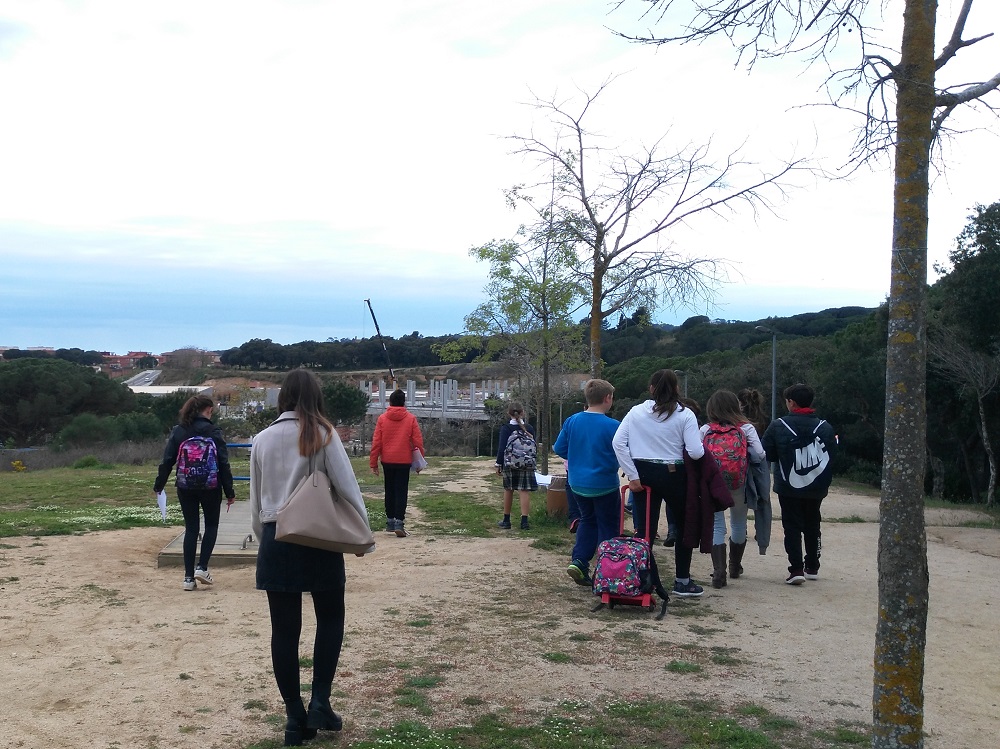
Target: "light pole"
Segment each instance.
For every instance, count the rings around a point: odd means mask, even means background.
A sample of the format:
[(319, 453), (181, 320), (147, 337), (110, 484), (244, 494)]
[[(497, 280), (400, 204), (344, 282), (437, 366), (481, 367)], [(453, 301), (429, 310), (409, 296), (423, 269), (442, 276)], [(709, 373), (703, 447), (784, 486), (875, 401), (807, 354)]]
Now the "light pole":
[(675, 374), (683, 377), (683, 394), (685, 398), (688, 396), (688, 377), (686, 372), (681, 370), (674, 370)]
[(774, 421), (776, 417), (776, 400), (777, 396), (776, 389), (776, 332), (769, 327), (757, 325), (755, 329), (772, 335), (772, 362), (771, 385), (771, 421)]

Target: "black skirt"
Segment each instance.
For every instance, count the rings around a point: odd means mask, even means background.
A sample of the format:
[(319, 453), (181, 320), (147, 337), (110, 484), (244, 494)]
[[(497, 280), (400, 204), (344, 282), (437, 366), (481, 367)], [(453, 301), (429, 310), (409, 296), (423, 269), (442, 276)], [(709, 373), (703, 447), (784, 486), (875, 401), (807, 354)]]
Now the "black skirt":
[(344, 557), (342, 553), (308, 547), (275, 539), (276, 523), (264, 523), (257, 556), (256, 579), (256, 589), (278, 592), (304, 592), (337, 590), (345, 588), (346, 580)]

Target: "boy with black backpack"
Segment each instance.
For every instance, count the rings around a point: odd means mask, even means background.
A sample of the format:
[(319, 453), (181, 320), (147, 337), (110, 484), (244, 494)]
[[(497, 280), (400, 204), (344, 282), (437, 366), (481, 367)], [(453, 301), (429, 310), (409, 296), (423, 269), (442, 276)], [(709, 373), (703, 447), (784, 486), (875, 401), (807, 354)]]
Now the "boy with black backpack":
[[(773, 486), (780, 502), (785, 549), (789, 562), (787, 584), (800, 585), (806, 580), (818, 580), (820, 564), (821, 503), (827, 494), (832, 478), (832, 460), (837, 447), (837, 437), (832, 426), (816, 416), (813, 408), (814, 390), (801, 383), (786, 388), (783, 394), (789, 414), (770, 423), (762, 438), (767, 459), (774, 464)], [(805, 556), (802, 550), (804, 540)]]

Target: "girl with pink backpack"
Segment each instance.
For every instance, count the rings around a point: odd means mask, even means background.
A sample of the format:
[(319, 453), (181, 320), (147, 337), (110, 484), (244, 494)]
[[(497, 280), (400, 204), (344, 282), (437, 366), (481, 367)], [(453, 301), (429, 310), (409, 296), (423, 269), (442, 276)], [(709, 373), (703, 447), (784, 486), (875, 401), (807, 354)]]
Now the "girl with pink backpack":
[[(764, 449), (756, 430), (743, 414), (736, 394), (728, 390), (717, 390), (706, 402), (707, 423), (700, 429), (706, 453), (715, 459), (733, 498), (733, 505), (730, 509), (730, 545), (729, 574), (734, 580), (744, 572), (741, 563), (747, 540), (747, 522), (748, 510), (744, 488), (747, 477), (748, 462), (751, 456), (756, 461), (764, 460)], [(715, 512), (713, 539), (711, 553), (713, 564), (712, 584), (714, 588), (721, 588), (727, 585), (727, 560), (725, 511)]]

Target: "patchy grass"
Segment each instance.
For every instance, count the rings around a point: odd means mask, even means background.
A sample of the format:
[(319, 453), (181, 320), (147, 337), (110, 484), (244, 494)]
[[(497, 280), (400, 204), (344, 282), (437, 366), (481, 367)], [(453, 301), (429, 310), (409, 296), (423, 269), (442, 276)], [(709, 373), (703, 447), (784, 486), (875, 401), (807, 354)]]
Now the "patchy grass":
[(689, 747), (700, 749), (777, 749), (805, 747), (812, 749), (840, 749), (857, 746), (857, 737), (865, 735), (845, 729), (807, 734), (792, 721), (786, 721), (757, 706), (742, 706), (732, 714), (714, 702), (673, 702), (650, 699), (614, 702), (601, 706), (566, 700), (550, 710), (537, 714), (521, 714), (516, 722), (507, 714), (486, 713), (460, 725), (430, 726), (418, 721), (401, 721), (388, 728), (373, 731), (346, 744), (348, 749), (460, 749), (465, 747), (535, 749), (575, 749), (583, 746), (604, 749), (629, 749), (642, 746)]
[[(157, 461), (149, 461), (139, 464), (113, 464), (85, 457), (75, 461), (79, 467), (62, 467), (4, 473), (4, 491), (0, 496), (0, 537), (66, 535), (76, 535), (88, 532), (143, 527), (183, 526), (183, 518), (171, 482), (167, 485), (168, 505), (167, 519), (163, 521), (151, 490), (157, 473)], [(363, 490), (367, 489), (366, 504), (374, 529), (385, 523), (384, 503), (381, 497), (381, 478), (372, 476), (367, 468), (367, 458), (354, 458), (352, 464)], [(234, 449), (231, 458), (233, 472), (236, 476), (249, 474), (248, 450)], [(237, 501), (249, 499), (249, 487), (246, 481), (236, 481), (235, 488)]]
[[(112, 464), (84, 458), (77, 461), (77, 466), (15, 472), (4, 474), (4, 490), (0, 497), (0, 537), (27, 536), (70, 535), (94, 531), (183, 524), (181, 511), (172, 490), (168, 490), (168, 518), (163, 522), (152, 493), (152, 486), (156, 476), (156, 463), (130, 464)], [(249, 486), (244, 482), (237, 482), (237, 499), (247, 499)], [(248, 473), (248, 460), (242, 459), (247, 465), (240, 465), (240, 460), (234, 461), (234, 473)]]
[(733, 666), (738, 665), (741, 661), (734, 655), (740, 652), (738, 648), (718, 646), (711, 647), (712, 653), (710, 659), (714, 664), (722, 666)]
[(669, 672), (682, 674), (699, 673), (702, 671), (702, 667), (698, 664), (687, 661), (672, 660), (668, 663), (665, 668)]
[(126, 604), (125, 599), (121, 597), (121, 593), (119, 590), (103, 588), (94, 584), (83, 585), (82, 591), (85, 596), (91, 600), (98, 602), (103, 607), (120, 607)]
[(838, 726), (831, 731), (814, 731), (813, 736), (823, 741), (834, 742), (838, 745), (843, 746), (865, 746), (869, 744), (871, 740), (868, 734), (863, 729), (856, 730), (842, 726)]
[[(541, 488), (531, 496), (530, 529), (524, 532), (518, 528), (519, 519), (516, 501), (510, 530), (497, 528), (497, 523), (502, 517), (502, 483), (484, 462), (483, 477), (492, 490), (487, 492), (459, 491), (444, 488), (453, 480), (468, 473), (469, 458), (434, 458), (435, 473), (425, 482), (410, 482), (410, 499), (422, 512), (421, 525), (431, 534), (470, 536), (474, 538), (496, 537), (531, 538), (533, 547), (568, 557), (571, 551), (574, 538), (568, 531), (564, 518), (550, 517), (545, 512), (546, 490)], [(365, 480), (362, 484), (362, 491), (381, 492), (381, 479), (372, 477), (374, 481)], [(384, 513), (375, 508), (374, 514), (380, 522), (384, 522)], [(372, 517), (372, 526), (376, 526), (376, 517)]]
[(992, 515), (979, 520), (968, 520), (957, 524), (957, 527), (970, 528), (993, 529), (1000, 528), (1000, 516), (996, 515)]
[(444, 678), (438, 675), (426, 674), (406, 677), (404, 684), (408, 687), (419, 689), (428, 689), (438, 686), (444, 682)]
[(541, 654), (544, 659), (554, 663), (570, 663), (573, 659), (568, 653), (558, 652), (548, 652)]

